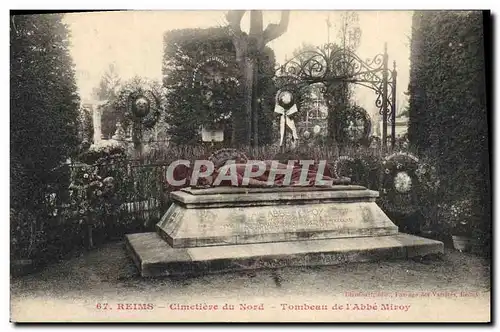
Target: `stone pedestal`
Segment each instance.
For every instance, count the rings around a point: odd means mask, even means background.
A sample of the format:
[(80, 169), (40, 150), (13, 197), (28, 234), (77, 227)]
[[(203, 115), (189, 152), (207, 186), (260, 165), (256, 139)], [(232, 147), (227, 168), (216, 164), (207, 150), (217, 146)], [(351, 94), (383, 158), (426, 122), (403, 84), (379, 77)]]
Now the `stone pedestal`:
[(378, 193), (360, 186), (338, 185), (331, 188), (301, 188), (297, 187), (275, 188), (233, 188), (227, 187), (203, 189), (186, 189), (172, 193), (173, 204), (157, 225), (157, 232), (127, 235), (127, 246), (142, 276), (180, 275), (290, 266), (329, 265), (349, 261), (364, 261), (374, 259), (402, 258), (444, 251), (441, 242), (399, 233), (397, 227), (375, 203)]

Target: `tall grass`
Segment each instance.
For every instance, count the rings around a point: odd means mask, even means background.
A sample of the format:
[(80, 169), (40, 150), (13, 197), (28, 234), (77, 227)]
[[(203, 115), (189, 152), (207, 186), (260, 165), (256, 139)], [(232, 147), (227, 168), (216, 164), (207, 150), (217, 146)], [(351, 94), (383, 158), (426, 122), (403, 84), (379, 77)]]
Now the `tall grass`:
[[(257, 147), (245, 146), (238, 149), (252, 159), (259, 160), (272, 160), (279, 159), (286, 156), (305, 159), (324, 160), (335, 160), (339, 155), (337, 147), (319, 146), (310, 147), (304, 146), (300, 146), (292, 151), (289, 150), (284, 153), (278, 145), (266, 145)], [(146, 164), (168, 164), (175, 160), (184, 159), (193, 161), (199, 159), (208, 158), (211, 154), (220, 148), (207, 145), (201, 145), (191, 146), (170, 144), (158, 147), (143, 155), (139, 162)]]
[[(324, 160), (333, 162), (339, 158), (339, 156), (360, 157), (365, 156), (383, 158), (402, 149), (398, 148), (393, 149), (389, 147), (385, 152), (379, 147), (374, 148), (362, 146), (347, 146), (340, 149), (335, 145), (330, 146), (326, 145), (319, 145), (311, 146), (301, 145), (292, 150), (282, 151), (281, 146), (275, 145), (267, 145), (256, 147), (244, 146), (237, 149), (246, 154), (250, 159), (261, 160), (305, 159), (316, 160)], [(158, 164), (167, 165), (176, 160), (183, 159), (193, 161), (197, 159), (202, 159), (207, 158), (214, 152), (223, 147), (206, 145), (183, 145), (166, 144), (162, 145), (157, 145), (152, 149), (143, 155), (136, 161), (141, 164), (149, 164), (153, 165)], [(417, 151), (412, 151), (405, 148), (404, 151), (417, 154)]]

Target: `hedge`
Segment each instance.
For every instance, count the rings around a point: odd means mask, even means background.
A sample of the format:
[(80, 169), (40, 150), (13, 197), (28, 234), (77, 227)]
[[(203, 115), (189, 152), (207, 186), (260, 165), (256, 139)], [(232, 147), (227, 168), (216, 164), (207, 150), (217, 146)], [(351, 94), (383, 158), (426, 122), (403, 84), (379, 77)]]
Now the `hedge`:
[(486, 95), (486, 87), (484, 27), (489, 15), (479, 11), (416, 11), (413, 18), (411, 49), (411, 63), (409, 93), (409, 140), (419, 153), (433, 159), (436, 163), (437, 170), (442, 181), (439, 196), (450, 202), (466, 198), (478, 203), (474, 205), (475, 229), (480, 229), (484, 235), (490, 234), (490, 224), (491, 218), (488, 131), (488, 111)]
[[(169, 130), (174, 143), (195, 145), (201, 142), (199, 131), (201, 126), (215, 123), (224, 124), (226, 146), (231, 142), (237, 145), (243, 138), (245, 124), (240, 121), (231, 121), (232, 118), (242, 118), (242, 86), (236, 83), (241, 80), (241, 75), (236, 59), (236, 52), (230, 35), (226, 28), (209, 28), (207, 29), (184, 29), (168, 31), (164, 36), (163, 82), (166, 92), (166, 118), (170, 126)], [(273, 78), (275, 68), (275, 58), (273, 50), (267, 46), (262, 53), (256, 55), (259, 62), (259, 79), (257, 93), (260, 111), (259, 128), (260, 140), (264, 145), (272, 141), (272, 126), (274, 105), (275, 89)], [(209, 88), (206, 74), (210, 66), (221, 74), (221, 81)], [(214, 104), (208, 108), (203, 96), (208, 90), (212, 91)], [(237, 126), (233, 132), (232, 125)], [(211, 61), (212, 58), (221, 61)]]

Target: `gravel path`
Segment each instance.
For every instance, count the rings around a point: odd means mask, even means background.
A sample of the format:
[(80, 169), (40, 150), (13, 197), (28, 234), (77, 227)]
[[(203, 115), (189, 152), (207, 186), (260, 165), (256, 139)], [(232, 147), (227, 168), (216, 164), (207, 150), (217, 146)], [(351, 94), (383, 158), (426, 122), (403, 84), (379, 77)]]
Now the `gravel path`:
[[(166, 278), (146, 279), (140, 278), (136, 269), (126, 253), (123, 241), (109, 244), (69, 260), (56, 263), (39, 272), (26, 276), (11, 279), (11, 316), (14, 321), (243, 321), (435, 321), (490, 321), (490, 261), (469, 254), (447, 249), (442, 257), (422, 262), (407, 260), (360, 263), (310, 268), (289, 268), (239, 273), (231, 273), (179, 279)], [(235, 310), (221, 310), (225, 305), (234, 305)], [(186, 309), (180, 311), (181, 305), (197, 305)], [(358, 310), (353, 310), (354, 303), (358, 305)]]

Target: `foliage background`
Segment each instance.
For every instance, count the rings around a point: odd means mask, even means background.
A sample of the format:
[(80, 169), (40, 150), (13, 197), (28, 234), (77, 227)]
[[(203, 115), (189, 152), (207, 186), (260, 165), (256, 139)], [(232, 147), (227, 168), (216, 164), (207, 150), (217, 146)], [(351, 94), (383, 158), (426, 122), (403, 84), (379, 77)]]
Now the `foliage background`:
[(470, 231), (480, 235), (486, 244), (491, 230), (491, 209), (488, 130), (488, 109), (486, 95), (485, 48), (484, 37), (485, 16), (479, 11), (416, 11), (413, 17), (411, 52), (411, 68), (409, 90), (409, 139), (419, 154), (427, 156), (435, 162), (438, 174), (442, 181), (437, 196), (450, 205), (455, 201), (466, 199), (474, 201), (474, 216)]
[[(192, 85), (195, 65), (217, 55), (228, 64), (226, 73), (239, 79), (232, 42), (225, 28), (175, 30), (165, 34), (164, 83), (145, 81), (137, 77), (123, 84), (112, 74), (105, 76), (97, 92), (115, 113), (108, 113), (114, 122), (118, 118), (127, 126), (126, 101), (129, 94), (138, 87), (148, 86), (163, 98), (161, 123), (170, 123), (163, 129), (173, 136), (171, 146), (160, 146), (138, 161), (127, 160), (123, 148), (106, 147), (77, 155), (79, 142), (92, 133), (88, 114), (80, 112), (72, 64), (68, 51), (68, 32), (59, 15), (11, 16), (10, 28), (11, 42), (11, 169), (11, 256), (17, 258), (31, 258), (41, 262), (61, 257), (72, 250), (84, 247), (88, 236), (86, 225), (98, 230), (104, 239), (152, 227), (168, 206), (168, 191), (164, 177), (165, 166), (178, 159), (192, 160), (209, 156), (215, 148), (199, 144), (198, 128), (202, 125), (209, 124), (229, 110), (231, 115), (226, 124), (226, 145), (237, 146), (242, 108), (238, 86), (226, 81), (213, 93), (221, 103), (209, 112), (202, 104), (202, 91), (199, 85)], [(483, 20), (481, 12), (415, 12), (411, 50), (412, 62), (410, 87), (409, 132), (412, 152), (420, 157), (420, 162), (402, 160), (387, 166), (387, 156), (377, 147), (342, 147), (340, 155), (336, 145), (299, 146), (295, 152), (281, 153), (279, 147), (269, 144), (258, 148), (240, 147), (251, 159), (325, 159), (343, 176), (351, 177), (353, 182), (381, 192), (380, 205), (402, 231), (422, 235), (429, 229), (435, 233), (454, 230), (442, 226), (457, 227), (488, 245), (491, 232), (490, 186)], [(273, 51), (267, 48), (259, 57), (260, 143), (270, 143), (274, 140), (272, 126), (276, 118), (273, 112), (276, 89), (273, 82), (275, 61)], [(404, 196), (394, 191), (394, 174), (406, 170), (412, 179), (412, 191)], [(345, 86), (329, 92), (337, 103), (329, 107), (338, 111), (349, 108), (350, 95)], [(62, 163), (69, 157), (76, 157), (84, 165), (69, 165)], [(108, 137), (116, 128), (106, 119)], [(85, 174), (94, 174), (98, 180), (88, 183)], [(83, 194), (77, 197), (70, 192), (76, 188)], [(464, 228), (463, 219), (471, 220)]]
[(20, 252), (16, 250), (26, 248), (25, 244), (32, 248), (37, 246), (47, 235), (45, 229), (48, 195), (59, 185), (67, 187), (67, 175), (59, 165), (76, 153), (79, 142), (78, 136), (79, 118), (79, 100), (72, 61), (68, 50), (69, 44), (67, 26), (62, 23), (60, 14), (45, 14), (41, 15), (15, 15), (10, 17), (10, 144), (11, 238), (20, 245), (13, 245), (13, 254), (29, 255), (37, 251)]

